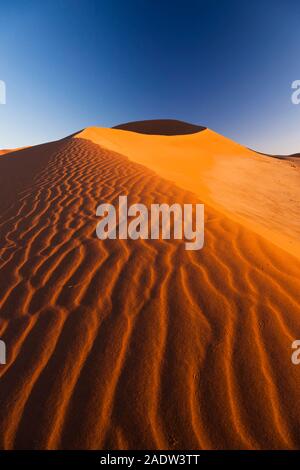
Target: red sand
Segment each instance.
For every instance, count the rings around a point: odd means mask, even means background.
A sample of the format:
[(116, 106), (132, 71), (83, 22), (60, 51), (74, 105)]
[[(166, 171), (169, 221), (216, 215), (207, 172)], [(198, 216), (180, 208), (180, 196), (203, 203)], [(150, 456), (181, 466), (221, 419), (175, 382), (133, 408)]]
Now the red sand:
[[(291, 342), (300, 338), (300, 262), (268, 239), (249, 229), (252, 216), (243, 224), (228, 213), (206, 203), (205, 247), (200, 251), (185, 251), (183, 241), (167, 241), (97, 240), (95, 232), (96, 222), (95, 211), (99, 202), (115, 202), (120, 194), (128, 194), (131, 202), (196, 203), (197, 197), (160, 176), (147, 167), (148, 155), (141, 154), (145, 167), (91, 141), (86, 130), (85, 138), (78, 136), (0, 156), (0, 217), (0, 337), (7, 342), (8, 364), (0, 367), (0, 448), (5, 449), (251, 449), (299, 448), (300, 404), (298, 398), (300, 383), (299, 369), (291, 363)], [(152, 142), (152, 153), (162, 158), (161, 148), (155, 136), (147, 136)], [(179, 139), (199, 138), (208, 130)], [(184, 141), (186, 158), (193, 146)], [(167, 163), (160, 163), (165, 172)]]

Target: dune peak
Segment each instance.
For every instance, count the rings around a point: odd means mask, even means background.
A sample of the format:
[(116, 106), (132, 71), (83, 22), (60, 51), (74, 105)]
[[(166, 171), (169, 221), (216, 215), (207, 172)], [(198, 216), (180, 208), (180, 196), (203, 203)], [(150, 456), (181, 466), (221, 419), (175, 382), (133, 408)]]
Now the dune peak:
[(146, 120), (129, 122), (113, 126), (113, 129), (127, 130), (128, 131), (144, 134), (157, 135), (170, 135), (168, 136), (191, 134), (203, 131), (207, 128), (205, 127), (193, 124), (178, 120), (170, 119), (160, 119), (156, 120)]

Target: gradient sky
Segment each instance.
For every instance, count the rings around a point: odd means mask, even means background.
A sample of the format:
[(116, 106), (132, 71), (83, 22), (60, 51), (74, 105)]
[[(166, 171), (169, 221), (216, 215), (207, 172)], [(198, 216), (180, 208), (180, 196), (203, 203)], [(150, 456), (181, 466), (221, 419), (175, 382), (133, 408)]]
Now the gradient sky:
[(160, 118), (175, 118), (207, 126), (245, 145), (263, 152), (282, 154), (300, 152), (300, 106), (291, 103), (291, 83), (300, 77), (300, 2), (285, 0), (230, 1), (218, 0), (90, 0), (12, 1), (0, 0), (0, 78), (7, 83), (7, 105), (0, 105), (0, 148), (12, 148), (58, 139), (87, 126), (112, 126), (126, 121)]

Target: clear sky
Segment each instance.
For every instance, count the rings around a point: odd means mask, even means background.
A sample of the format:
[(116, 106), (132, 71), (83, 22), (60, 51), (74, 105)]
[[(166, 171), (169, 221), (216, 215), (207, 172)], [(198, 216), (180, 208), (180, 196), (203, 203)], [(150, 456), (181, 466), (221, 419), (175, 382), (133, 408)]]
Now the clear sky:
[(88, 126), (112, 126), (126, 121), (160, 118), (173, 118), (207, 126), (245, 145), (260, 151), (281, 154), (300, 152), (300, 106), (291, 103), (291, 83), (300, 78), (300, 0), (177, 0), (26, 0), (0, 0), (0, 79), (7, 83), (7, 105), (0, 105), (0, 149), (35, 144), (60, 138)]

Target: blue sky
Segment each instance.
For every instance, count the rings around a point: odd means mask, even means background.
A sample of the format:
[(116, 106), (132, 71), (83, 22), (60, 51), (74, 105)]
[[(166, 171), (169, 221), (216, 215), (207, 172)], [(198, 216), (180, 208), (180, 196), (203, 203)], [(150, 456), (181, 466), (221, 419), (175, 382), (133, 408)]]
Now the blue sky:
[(300, 1), (264, 0), (255, 1), (193, 0), (93, 0), (11, 1), (1, 0), (0, 29), (0, 79), (7, 83), (7, 105), (0, 105), (0, 149), (35, 144), (60, 138), (88, 126), (110, 126), (133, 120), (164, 118), (180, 119), (209, 127), (251, 148), (276, 154), (300, 152), (300, 106), (291, 103), (291, 83), (300, 78)]

